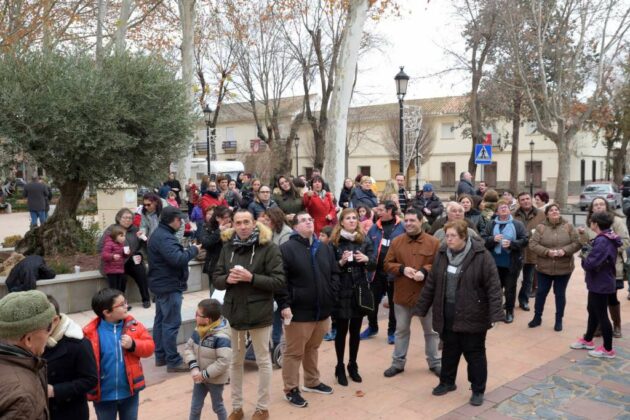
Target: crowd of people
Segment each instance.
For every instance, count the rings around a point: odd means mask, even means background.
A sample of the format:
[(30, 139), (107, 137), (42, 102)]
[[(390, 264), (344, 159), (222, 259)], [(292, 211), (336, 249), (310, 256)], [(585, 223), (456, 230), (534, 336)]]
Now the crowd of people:
[[(571, 226), (546, 192), (497, 192), (481, 181), (476, 187), (469, 172), (462, 173), (455, 195), (448, 201), (441, 200), (430, 183), (413, 195), (407, 190), (404, 174), (398, 174), (379, 192), (369, 175), (346, 179), (337, 199), (318, 171), (311, 178), (278, 176), (272, 186), (244, 172), (235, 180), (222, 176), (203, 179), (199, 187), (190, 179), (183, 189), (172, 173), (157, 193), (146, 193), (138, 209), (121, 209), (98, 243), (109, 287), (96, 293), (91, 301), (96, 317), (82, 329), (60, 310), (55, 298), (34, 290), (35, 281), (0, 299), (0, 374), (9, 379), (0, 384), (0, 411), (28, 418), (88, 418), (87, 401), (93, 401), (98, 419), (137, 419), (139, 393), (145, 386), (140, 359), (155, 355), (155, 366), (165, 366), (167, 372), (190, 372), (192, 382), (191, 419), (199, 419), (208, 393), (218, 419), (244, 419), (243, 370), (249, 348), (258, 368), (258, 388), (253, 419), (268, 419), (274, 354), (280, 348), (284, 399), (297, 408), (309, 405), (302, 393), (333, 394), (332, 386), (321, 381), (318, 351), (323, 341), (334, 341), (336, 366), (329, 366), (339, 386), (362, 382), (360, 342), (379, 334), (378, 311), (382, 307), (388, 311), (387, 343), (393, 346), (391, 363), (382, 373), (388, 379), (404, 372), (411, 335), (411, 320), (418, 315), (422, 326), (427, 367), (438, 379), (432, 395), (441, 396), (456, 389), (457, 368), (462, 354), (467, 362), (472, 405), (483, 405), (488, 372), (485, 347), (486, 334), (496, 322), (513, 323), (517, 309), (530, 313), (530, 298), (534, 298), (534, 313), (528, 327), (541, 327), (546, 298), (553, 287), (555, 302), (554, 331), (562, 331), (567, 286), (574, 269), (574, 254), (580, 253), (588, 294), (586, 332), (570, 348), (588, 350), (591, 357), (614, 358), (613, 338), (621, 336), (620, 304), (616, 291), (623, 288), (630, 237), (622, 217), (609, 207), (605, 197), (592, 200), (584, 226)], [(195, 316), (196, 327), (181, 355), (177, 349), (183, 294), (187, 287), (189, 261), (203, 261), (203, 272), (208, 275), (211, 298), (199, 302)], [(156, 303), (152, 336), (131, 314), (125, 295), (127, 276), (137, 283), (144, 308)], [(226, 383), (232, 396), (230, 415), (222, 400)], [(601, 346), (593, 339), (602, 336)]]

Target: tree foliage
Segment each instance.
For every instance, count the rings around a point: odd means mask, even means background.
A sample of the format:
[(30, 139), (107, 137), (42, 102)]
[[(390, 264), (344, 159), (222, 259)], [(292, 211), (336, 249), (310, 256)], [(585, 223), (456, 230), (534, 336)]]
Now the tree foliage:
[[(50, 223), (74, 220), (79, 200), (88, 183), (107, 185), (122, 181), (133, 183), (148, 183), (161, 177), (170, 163), (186, 150), (191, 135), (193, 119), (182, 85), (162, 62), (154, 57), (121, 55), (105, 58), (99, 68), (88, 55), (28, 53), (19, 58), (8, 56), (0, 57), (0, 136), (34, 158), (55, 181), (61, 192), (60, 202)], [(73, 238), (52, 234), (48, 245), (55, 249), (60, 240), (73, 244)]]

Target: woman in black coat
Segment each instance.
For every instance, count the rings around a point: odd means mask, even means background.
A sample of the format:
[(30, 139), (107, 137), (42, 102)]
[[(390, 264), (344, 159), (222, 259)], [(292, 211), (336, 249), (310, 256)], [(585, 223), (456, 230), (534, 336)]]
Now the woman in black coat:
[(55, 299), (49, 296), (49, 300), (55, 308), (57, 315), (53, 321), (53, 326), (42, 357), (47, 361), (48, 392), (50, 415), (51, 420), (64, 420), (68, 419), (89, 420), (89, 410), (87, 400), (87, 393), (95, 387), (98, 383), (96, 364), (91, 344), (83, 335), (81, 327), (64, 314), (59, 314), (59, 306)]
[(463, 220), (456, 220), (445, 224), (445, 236), (446, 244), (441, 247), (435, 257), (430, 274), (426, 280), (418, 302), (413, 313), (424, 318), (431, 309), (433, 317), (433, 329), (438, 332), (443, 343), (440, 383), (433, 390), (433, 395), (440, 396), (456, 389), (455, 383), (459, 361), (463, 354), (468, 364), (468, 379), (471, 383), (472, 393), (470, 404), (477, 406), (482, 404), (487, 380), (487, 363), (485, 347), (486, 334), (492, 323), (503, 320), (501, 289), (498, 273), (493, 257), (484, 247), (481, 242), (472, 240), (468, 235), (468, 224)]
[(344, 184), (340, 194), (338, 204), (342, 209), (350, 207), (351, 194), (354, 186), (354, 182), (351, 178), (347, 178), (344, 180)]
[[(125, 232), (125, 241), (124, 245), (129, 248), (129, 253), (126, 253), (124, 266), (125, 274), (133, 278), (137, 285), (140, 293), (144, 308), (149, 308), (151, 305), (151, 300), (148, 288), (148, 282), (146, 269), (143, 261), (144, 257), (141, 251), (141, 247), (145, 244), (146, 238), (143, 233), (133, 224), (134, 214), (129, 208), (122, 208), (117, 213), (115, 217), (115, 223), (106, 228), (98, 243), (97, 250), (100, 255), (105, 237), (110, 235), (111, 229), (115, 226), (121, 227)], [(126, 278), (121, 290), (124, 294), (126, 290)]]
[(485, 219), (482, 215), (480, 211), (474, 207), (474, 200), (469, 194), (463, 194), (458, 197), (458, 201), (463, 207), (465, 212), (464, 216), (466, 220), (470, 222), (469, 224), (480, 234), (484, 233), (487, 224)]
[(212, 273), (222, 250), (223, 243), (221, 239), (221, 233), (226, 229), (230, 228), (232, 224), (232, 212), (228, 207), (222, 206), (218, 206), (213, 208), (209, 208), (205, 216), (212, 214), (199, 232), (198, 240), (202, 247), (206, 251), (206, 255), (203, 267), (203, 273), (208, 274), (210, 285), (210, 295), (213, 290), (212, 279)]
[(360, 329), (365, 312), (359, 307), (355, 298), (355, 288), (360, 284), (367, 288), (367, 276), (369, 270), (374, 270), (376, 266), (376, 261), (373, 256), (373, 249), (371, 241), (362, 231), (357, 211), (351, 208), (342, 210), (339, 218), (339, 222), (332, 232), (331, 240), (341, 271), (337, 305), (333, 313), (336, 321), (337, 329), (335, 340), (335, 348), (337, 359), (335, 375), (340, 385), (347, 386), (348, 382), (345, 374), (344, 359), (346, 336), (349, 331), (349, 351), (348, 374), (354, 382), (363, 382), (358, 372), (357, 357), (360, 340)]

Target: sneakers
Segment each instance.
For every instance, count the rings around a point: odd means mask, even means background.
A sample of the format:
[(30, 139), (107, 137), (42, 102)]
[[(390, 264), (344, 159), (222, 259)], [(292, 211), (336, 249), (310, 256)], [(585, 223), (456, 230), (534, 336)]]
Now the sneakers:
[(387, 342), (390, 346), (391, 345), (395, 344), (395, 335), (393, 334), (388, 334)]
[(330, 331), (325, 334), (323, 340), (326, 341), (334, 341), (336, 337), (336, 329), (331, 329)]
[(391, 366), (384, 372), (384, 376), (387, 377), (392, 377), (404, 371), (404, 368), (398, 368), (394, 366)]
[(244, 417), (244, 413), (242, 409), (240, 408), (236, 409), (234, 409), (230, 415), (229, 414), (228, 420), (242, 420)]
[(453, 391), (457, 389), (457, 386), (454, 384), (450, 384), (440, 383), (439, 385), (432, 390), (432, 394), (436, 396), (439, 396), (444, 395), (449, 392)]
[(368, 326), (360, 335), (360, 339), (363, 340), (370, 338), (378, 334), (378, 329), (372, 329), (372, 328)]
[(179, 365), (175, 366), (167, 366), (167, 372), (170, 373), (189, 372), (190, 370), (188, 364), (182, 361)]
[(579, 338), (576, 342), (570, 345), (571, 350), (572, 349), (580, 349), (591, 350), (595, 349), (595, 345), (593, 341), (587, 341), (583, 338)]
[(264, 420), (269, 419), (269, 412), (268, 410), (256, 409), (252, 417), (252, 420)]
[(594, 350), (591, 350), (588, 352), (589, 356), (590, 356), (598, 358), (606, 358), (611, 359), (616, 357), (616, 353), (614, 349), (609, 350), (611, 351), (606, 350), (603, 346), (601, 346)]
[(477, 392), (473, 392), (471, 397), (469, 401), (470, 404), (474, 406), (480, 406), (483, 404), (484, 400), (484, 394), (482, 393)]
[(329, 395), (333, 393), (333, 389), (331, 387), (320, 382), (317, 386), (311, 387), (304, 386), (303, 385), (302, 390), (306, 392), (310, 392), (322, 394)]
[(292, 405), (296, 407), (302, 408), (307, 406), (308, 402), (302, 398), (301, 394), (298, 388), (293, 388), (291, 391), (285, 394), (285, 399)]

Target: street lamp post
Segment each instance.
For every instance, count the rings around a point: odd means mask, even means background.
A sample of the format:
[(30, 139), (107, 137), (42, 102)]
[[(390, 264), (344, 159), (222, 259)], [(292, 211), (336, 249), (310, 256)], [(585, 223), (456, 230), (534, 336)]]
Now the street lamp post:
[(406, 94), (409, 77), (404, 71), (404, 66), (401, 66), (399, 73), (395, 77), (397, 95), (399, 102), (399, 169), (401, 173), (405, 174), (404, 165), (404, 134), (403, 111), (403, 99)]
[(296, 179), (299, 175), (299, 165), (298, 154), (299, 140), (300, 140), (298, 135), (296, 134), (295, 138), (294, 139), (295, 150), (296, 168)]
[(212, 110), (207, 103), (203, 109), (204, 117), (206, 124), (206, 131), (207, 153), (207, 174), (210, 175), (211, 169), (210, 143), (210, 128), (212, 124)]
[(533, 158), (534, 142), (532, 139), (529, 144), (530, 148), (530, 169), (530, 196), (533, 200)]

